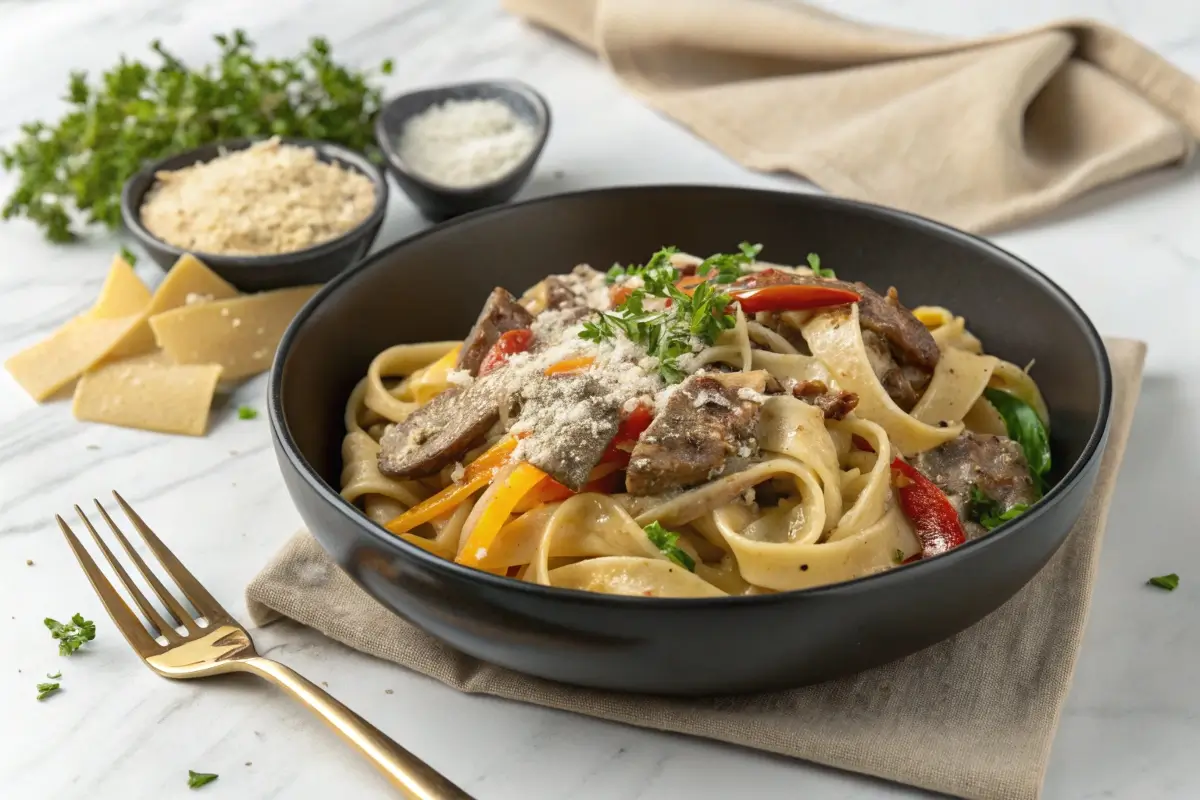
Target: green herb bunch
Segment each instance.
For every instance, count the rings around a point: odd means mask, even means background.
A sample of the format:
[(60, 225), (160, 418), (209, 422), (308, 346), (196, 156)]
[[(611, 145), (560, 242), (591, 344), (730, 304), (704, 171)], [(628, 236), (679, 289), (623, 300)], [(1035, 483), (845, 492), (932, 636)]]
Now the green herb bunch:
[[(152, 65), (123, 58), (91, 85), (85, 72), (72, 72), (65, 100), (72, 107), (57, 123), (33, 122), (21, 126), (22, 137), (8, 149), (0, 149), (0, 166), (20, 174), (19, 184), (2, 209), (3, 219), (25, 217), (42, 227), (50, 241), (65, 242), (76, 238), (71, 224), (76, 211), (87, 221), (116, 229), (121, 224), (119, 199), (124, 182), (149, 161), (221, 139), (278, 135), (328, 140), (374, 155), (370, 125), (381, 104), (380, 90), (370, 81), (376, 73), (352, 70), (334, 63), (327, 40), (313, 37), (307, 50), (294, 59), (256, 59), (253, 44), (242, 30), (214, 37), (221, 51), (216, 63), (192, 69), (156, 41), (149, 46), (160, 62)], [(377, 72), (390, 75), (392, 63), (384, 60)]]
[[(670, 265), (670, 257), (679, 251), (672, 246), (660, 250), (644, 265), (625, 267), (615, 266), (607, 273), (611, 282), (623, 276), (639, 276), (643, 284), (612, 312), (600, 312), (596, 321), (586, 322), (579, 338), (596, 342), (615, 337), (619, 334), (644, 347), (658, 362), (659, 373), (667, 383), (677, 383), (687, 375), (678, 364), (678, 357), (693, 351), (693, 340), (698, 339), (710, 346), (722, 331), (735, 327), (735, 317), (727, 311), (732, 297), (719, 291), (708, 281), (699, 283), (690, 296), (676, 286), (681, 273)], [(745, 264), (752, 258), (743, 251), (741, 260), (736, 256), (727, 256), (723, 262), (713, 262), (717, 255), (706, 260), (721, 275), (730, 273), (733, 267), (725, 266), (723, 274), (721, 264)], [(671, 304), (659, 310), (646, 309), (646, 298), (668, 299)]]

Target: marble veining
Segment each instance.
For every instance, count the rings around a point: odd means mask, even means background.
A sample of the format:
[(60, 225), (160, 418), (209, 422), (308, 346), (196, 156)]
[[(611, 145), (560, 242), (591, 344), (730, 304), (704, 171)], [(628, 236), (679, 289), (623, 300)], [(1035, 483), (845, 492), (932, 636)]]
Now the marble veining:
[[(37, 407), (0, 373), (0, 764), (0, 795), (17, 800), (185, 797), (187, 769), (221, 773), (212, 797), (265, 798), (392, 797), (385, 783), (300, 708), (250, 677), (184, 685), (161, 680), (139, 665), (102, 611), (53, 525), (51, 516), (119, 487), (232, 612), (244, 617), (241, 589), (299, 523), (275, 467), (265, 420), (238, 421), (237, 404), (263, 405), (264, 378), (243, 386), (216, 411), (208, 438), (186, 439), (74, 423), (66, 402)], [(1194, 755), (1200, 747), (1196, 584), (1200, 550), (1189, 492), (1200, 483), (1200, 322), (1192, 298), (1200, 293), (1200, 184), (1191, 168), (1160, 171), (1099, 192), (997, 241), (1043, 269), (1075, 296), (1103, 332), (1149, 341), (1148, 372), (1131, 443), (1113, 505), (1086, 641), (1046, 778), (1046, 799), (1200, 797)], [(210, 34), (244, 26), (265, 52), (291, 53), (316, 32), (329, 37), (339, 58), (366, 65), (391, 56), (398, 65), (386, 91), (482, 77), (516, 77), (538, 86), (554, 108), (553, 136), (523, 197), (604, 185), (662, 182), (719, 183), (815, 191), (801, 180), (748, 173), (625, 93), (586, 53), (505, 15), (494, 0), (279, 0), (268, 4), (227, 0), (10, 0), (0, 3), (0, 143), (12, 140), (20, 122), (57, 115), (69, 69), (103, 70), (122, 52), (141, 55), (156, 36), (185, 60), (211, 57)], [(482, 799), (610, 800), (676, 797), (824, 798), (852, 800), (922, 797), (922, 792), (759, 753), (461, 694), (288, 624), (254, 632), (260, 647), (318, 682)], [(1127, 0), (844, 0), (826, 5), (864, 19), (952, 35), (984, 35), (1068, 16), (1093, 16), (1121, 26), (1193, 73), (1200, 73), (1200, 6)], [(0, 223), (0, 359), (37, 340), (92, 302), (116, 241), (99, 233), (70, 248), (50, 246), (31, 225)], [(100, 623), (95, 644), (71, 659), (59, 658), (40, 620), (82, 611)], [(393, 241), (425, 224), (397, 191), (379, 243)], [(1173, 571), (1182, 575), (1182, 587), (1171, 595), (1144, 587), (1146, 577)], [(61, 668), (63, 693), (35, 702), (34, 684)], [(151, 282), (162, 278), (153, 264), (138, 269)], [(0, 175), (0, 194), (7, 196), (13, 178)]]

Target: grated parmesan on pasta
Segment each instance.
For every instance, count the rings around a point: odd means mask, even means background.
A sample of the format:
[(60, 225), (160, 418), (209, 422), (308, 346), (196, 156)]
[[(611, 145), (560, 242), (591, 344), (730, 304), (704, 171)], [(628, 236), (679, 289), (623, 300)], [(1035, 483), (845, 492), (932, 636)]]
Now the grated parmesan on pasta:
[(365, 175), (342, 166), (321, 161), (314, 149), (284, 144), (274, 137), (243, 150), (225, 153), (211, 161), (178, 170), (156, 173), (157, 181), (141, 207), (141, 221), (153, 235), (170, 244), (192, 252), (231, 255), (271, 255), (299, 251), (328, 241), (351, 231), (370, 215), (377, 203), (374, 185)]

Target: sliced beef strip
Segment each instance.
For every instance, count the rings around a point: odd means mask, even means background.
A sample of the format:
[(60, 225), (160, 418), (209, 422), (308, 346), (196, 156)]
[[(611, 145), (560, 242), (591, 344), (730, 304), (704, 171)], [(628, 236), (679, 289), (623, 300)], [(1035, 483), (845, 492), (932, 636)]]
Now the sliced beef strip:
[(475, 381), (465, 389), (451, 388), (442, 392), (403, 421), (389, 427), (382, 437), (378, 465), (381, 473), (394, 478), (416, 478), (434, 474), (447, 465), (461, 458), (470, 448), (478, 443), (499, 417), (499, 408), (504, 396), (502, 383), (490, 374)]
[(626, 475), (626, 487), (632, 495), (653, 495), (702, 483), (723, 471), (730, 456), (739, 456), (757, 447), (754, 435), (761, 407), (759, 403), (738, 395), (743, 388), (762, 393), (766, 386), (766, 372), (757, 371), (748, 373), (700, 373), (687, 378), (668, 399), (665, 409), (657, 415), (634, 448)]
[(917, 390), (909, 379), (904, 368), (897, 364), (890, 348), (882, 336), (872, 331), (863, 329), (862, 336), (868, 360), (876, 376), (891, 399), (903, 410), (910, 411), (916, 404), (919, 398)]
[(503, 333), (513, 330), (530, 327), (533, 320), (532, 314), (517, 302), (513, 295), (501, 287), (496, 287), (489, 296), (478, 318), (464, 342), (457, 361), (457, 368), (466, 371), (475, 376), (488, 352)]
[(813, 406), (820, 408), (827, 419), (840, 420), (853, 411), (858, 403), (858, 396), (854, 393), (837, 390), (832, 390), (821, 380), (810, 380), (797, 383), (792, 390), (793, 396)]
[(604, 385), (594, 377), (586, 375), (534, 376), (521, 390), (521, 407), (517, 424), (513, 428), (514, 432), (528, 431), (528, 437), (520, 445), (520, 458), (546, 472), (558, 482), (576, 491), (584, 485), (618, 430), (620, 403)]
[(970, 519), (972, 487), (976, 487), (1005, 510), (1019, 504), (1031, 504), (1037, 500), (1037, 495), (1026, 459), (1018, 443), (1007, 437), (972, 433), (968, 431), (938, 447), (918, 455), (913, 462), (916, 468), (942, 489), (958, 511), (969, 537), (976, 538), (986, 532), (982, 526)]

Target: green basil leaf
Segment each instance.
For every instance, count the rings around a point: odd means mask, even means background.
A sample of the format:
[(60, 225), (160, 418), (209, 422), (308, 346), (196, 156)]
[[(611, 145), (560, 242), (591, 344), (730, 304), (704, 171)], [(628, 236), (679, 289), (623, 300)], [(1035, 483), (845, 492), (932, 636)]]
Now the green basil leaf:
[(1009, 436), (1020, 445), (1027, 461), (1036, 486), (1040, 492), (1045, 490), (1051, 465), (1051, 456), (1048, 433), (1037, 413), (1029, 404), (1012, 394), (991, 387), (984, 389), (984, 395), (1003, 419)]

